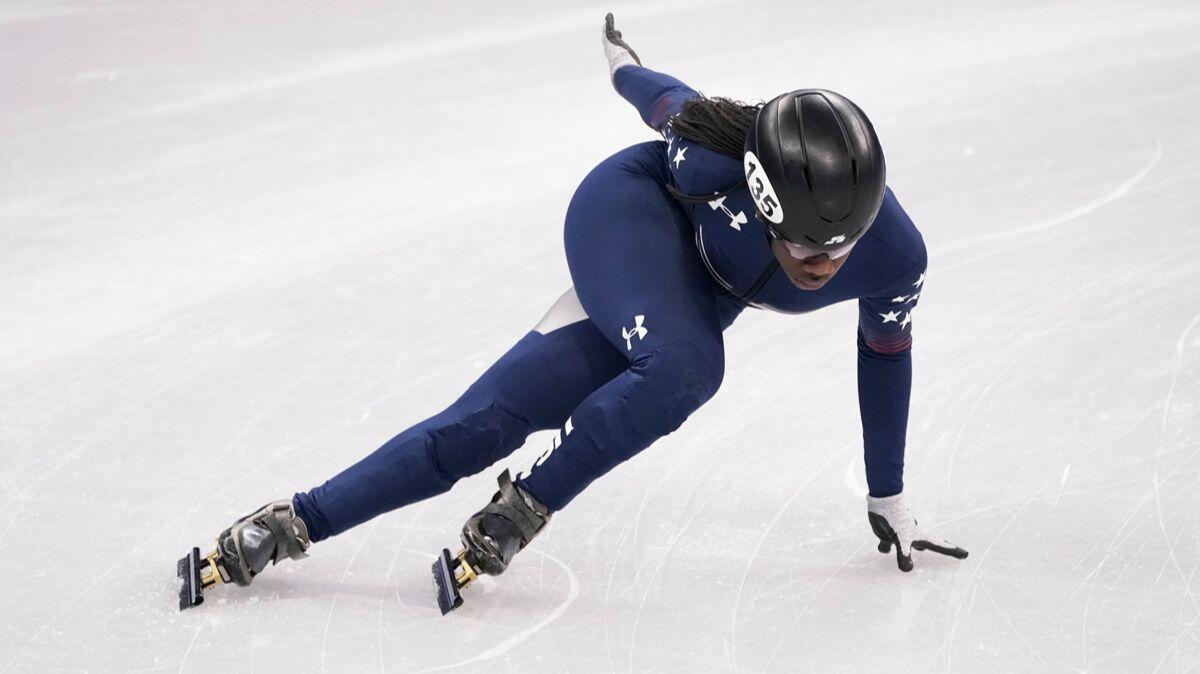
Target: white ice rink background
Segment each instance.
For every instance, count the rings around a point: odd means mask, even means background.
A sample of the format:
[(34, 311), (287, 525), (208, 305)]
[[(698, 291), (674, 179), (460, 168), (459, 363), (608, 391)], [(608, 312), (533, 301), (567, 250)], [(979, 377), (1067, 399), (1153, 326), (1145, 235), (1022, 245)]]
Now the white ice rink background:
[[(0, 13), (0, 672), (604, 672), (989, 671), (1186, 672), (1200, 669), (1200, 33), (1196, 2), (832, 3), (324, 3), (6, 2)], [(653, 135), (609, 85), (598, 32), (608, 9), (645, 62), (708, 93), (757, 100), (806, 85), (841, 90), (870, 112), (888, 153), (889, 182), (924, 234), (930, 253), (929, 281), (915, 320), (915, 377), (905, 489), (920, 521), (972, 552), (964, 563), (922, 552), (907, 576), (877, 551), (866, 520), (855, 387), (854, 304), (797, 317), (747, 311), (727, 334), (728, 372), (721, 392), (678, 431), (593, 485), (500, 578), (481, 580), (451, 617), (437, 614), (428, 565), (491, 494), (499, 468), (524, 469), (549, 443), (549, 433), (443, 496), (379, 518), (263, 575), (251, 589), (222, 588), (197, 610), (177, 611), (174, 560), (262, 502), (312, 487), (446, 404), (534, 323), (570, 282), (561, 249), (561, 217), (576, 184), (599, 159)]]

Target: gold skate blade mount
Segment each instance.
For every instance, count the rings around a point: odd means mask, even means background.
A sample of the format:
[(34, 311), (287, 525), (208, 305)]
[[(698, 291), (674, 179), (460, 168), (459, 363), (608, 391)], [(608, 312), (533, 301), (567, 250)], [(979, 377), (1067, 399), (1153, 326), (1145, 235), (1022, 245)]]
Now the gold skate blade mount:
[(463, 601), (460, 590), (476, 580), (479, 574), (466, 558), (466, 550), (461, 550), (456, 556), (452, 557), (448, 549), (444, 549), (432, 566), (434, 584), (437, 591), (437, 600), (442, 616), (462, 606)]
[(199, 548), (194, 547), (190, 553), (177, 562), (177, 574), (182, 583), (179, 594), (179, 606), (180, 610), (197, 606), (204, 601), (203, 591), (215, 585), (226, 582), (217, 561), (218, 553), (215, 549), (205, 557), (201, 557)]

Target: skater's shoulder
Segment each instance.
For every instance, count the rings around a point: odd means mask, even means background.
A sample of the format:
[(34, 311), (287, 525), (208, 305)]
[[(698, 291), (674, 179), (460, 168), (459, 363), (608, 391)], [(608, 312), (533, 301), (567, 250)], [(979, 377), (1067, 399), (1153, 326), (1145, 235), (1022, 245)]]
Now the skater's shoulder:
[(918, 267), (923, 270), (927, 263), (927, 252), (923, 236), (902, 206), (891, 189), (887, 188), (878, 214), (867, 234), (862, 238), (873, 243), (878, 250), (893, 266), (907, 268)]
[(745, 185), (741, 161), (711, 149), (698, 142), (680, 135), (668, 124), (663, 132), (667, 164), (675, 187), (683, 194), (694, 195), (706, 195), (725, 191)]
[(926, 271), (928, 259), (925, 243), (921, 234), (900, 205), (892, 191), (888, 189), (879, 212), (871, 227), (856, 246), (846, 265), (853, 264), (863, 284), (862, 291), (867, 295), (882, 295), (910, 285)]

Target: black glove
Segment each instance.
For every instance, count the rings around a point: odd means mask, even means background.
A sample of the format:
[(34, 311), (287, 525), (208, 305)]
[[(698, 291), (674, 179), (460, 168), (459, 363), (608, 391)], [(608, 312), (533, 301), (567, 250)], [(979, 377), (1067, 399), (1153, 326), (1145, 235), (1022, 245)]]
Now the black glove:
[(640, 59), (629, 45), (623, 40), (621, 31), (615, 29), (613, 15), (609, 12), (605, 18), (605, 24), (602, 36), (602, 44), (609, 63), (611, 81), (618, 69), (627, 65), (641, 65)]
[(868, 519), (873, 531), (879, 539), (878, 551), (887, 554), (895, 544), (897, 564), (901, 571), (907, 572), (912, 570), (913, 566), (911, 555), (912, 550), (928, 550), (959, 559), (967, 558), (968, 552), (944, 540), (930, 537), (922, 530), (904, 502), (903, 494), (898, 494), (889, 497), (879, 498), (868, 496)]

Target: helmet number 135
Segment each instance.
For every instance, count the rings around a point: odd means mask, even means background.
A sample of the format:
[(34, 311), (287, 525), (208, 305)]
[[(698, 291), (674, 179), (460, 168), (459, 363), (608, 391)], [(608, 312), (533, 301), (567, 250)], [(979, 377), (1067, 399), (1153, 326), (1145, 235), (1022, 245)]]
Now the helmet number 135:
[(744, 165), (746, 178), (753, 199), (761, 214), (774, 224), (780, 224), (783, 219), (783, 210), (767, 175), (761, 168), (761, 164), (753, 152), (747, 151), (744, 156)]

